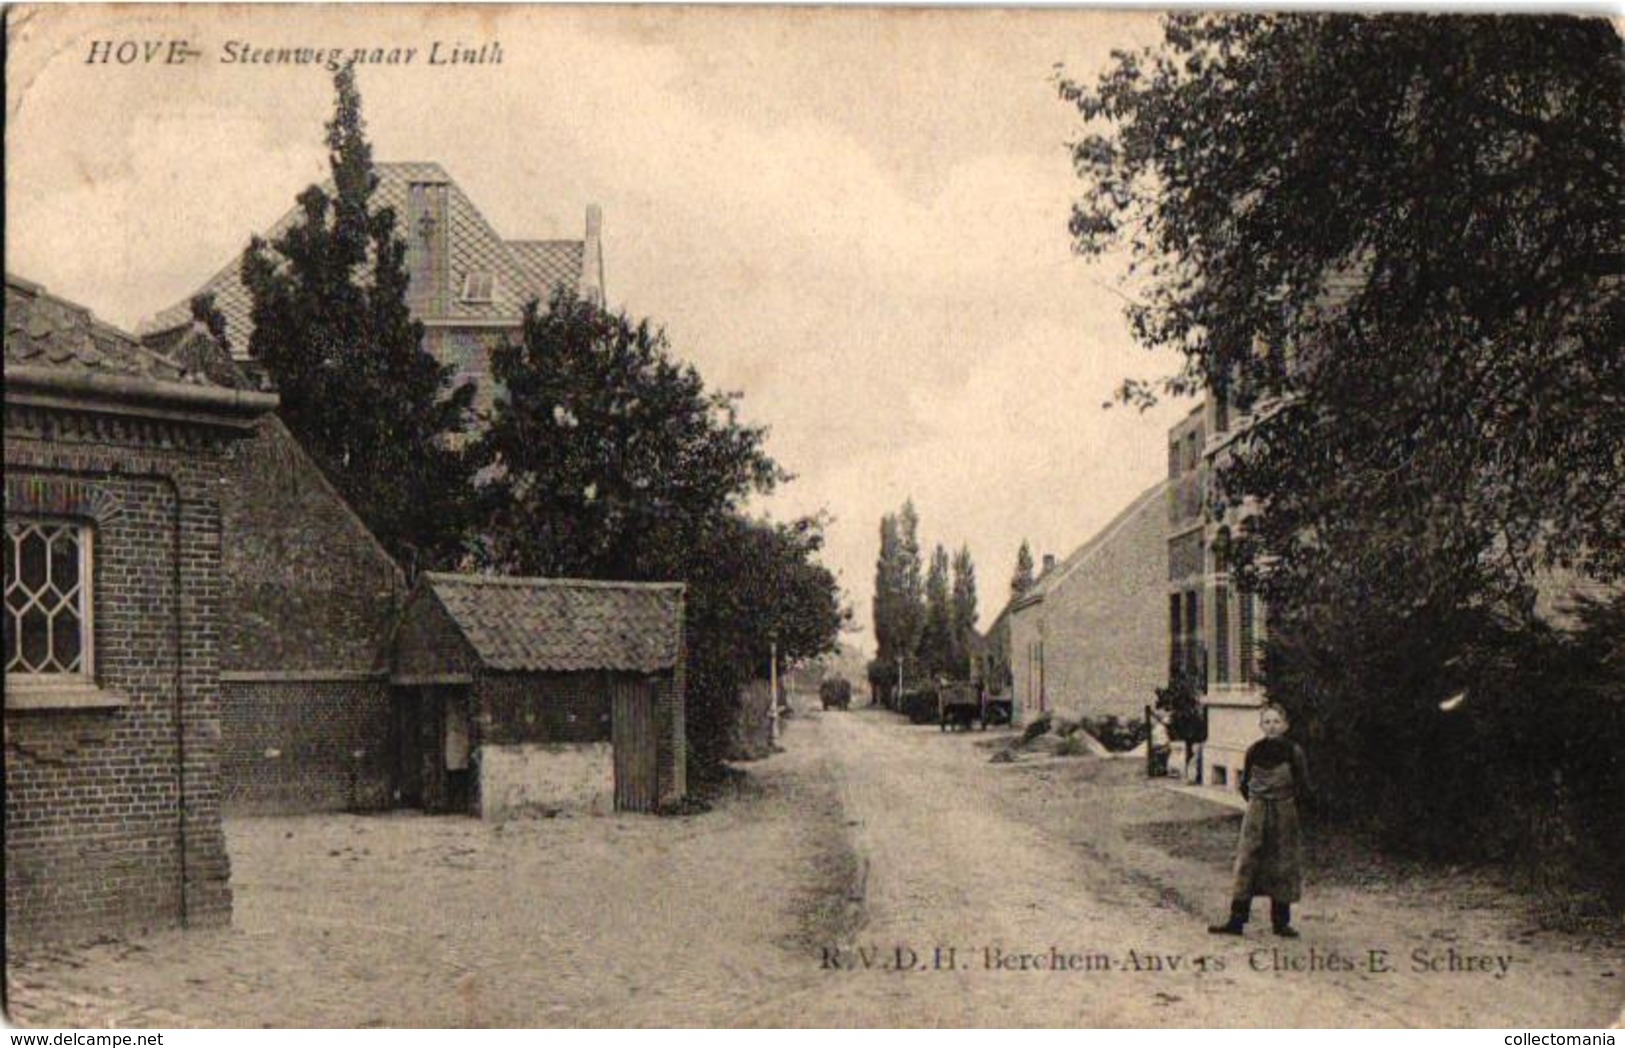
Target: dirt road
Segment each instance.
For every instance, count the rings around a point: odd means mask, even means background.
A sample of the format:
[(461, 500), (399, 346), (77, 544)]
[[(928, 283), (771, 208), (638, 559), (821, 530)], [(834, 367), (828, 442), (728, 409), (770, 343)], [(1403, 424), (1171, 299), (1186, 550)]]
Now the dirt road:
[(749, 780), (699, 817), (520, 820), (502, 825), (408, 814), (245, 819), (227, 822), (237, 906), (232, 930), (148, 935), (10, 952), (7, 976), (13, 1018), (33, 1026), (1118, 1026), (1596, 1026), (1615, 1022), (1625, 995), (1617, 951), (1520, 929), (1508, 914), (1414, 891), (1318, 887), (1311, 868), (1300, 941), (1280, 941), (1256, 925), (1245, 940), (1215, 939), (1204, 926), (1225, 901), (1223, 858), (1176, 858), (1166, 841), (1213, 827), (1221, 808), (1153, 786), (1126, 763), (1073, 757), (990, 765), (981, 733), (944, 735), (875, 711), (800, 715), (790, 722), (786, 752), (750, 766)]
[(1209, 804), (1158, 789), (1124, 763), (1052, 758), (1030, 766), (990, 764), (978, 738), (907, 726), (882, 713), (823, 717), (816, 736), (828, 750), (860, 860), (867, 866), (865, 923), (801, 1013), (808, 1022), (868, 1021), (912, 1025), (1232, 1026), (1603, 1025), (1616, 1021), (1625, 992), (1618, 956), (1548, 937), (1534, 940), (1493, 912), (1460, 912), (1449, 899), (1385, 898), (1343, 890), (1316, 896), (1312, 884), (1299, 916), (1304, 938), (1281, 941), (1256, 921), (1244, 941), (1210, 936), (1205, 924), (1225, 906), (1226, 870), (1177, 860), (1132, 838), (1131, 828), (1143, 819), (1201, 818)]

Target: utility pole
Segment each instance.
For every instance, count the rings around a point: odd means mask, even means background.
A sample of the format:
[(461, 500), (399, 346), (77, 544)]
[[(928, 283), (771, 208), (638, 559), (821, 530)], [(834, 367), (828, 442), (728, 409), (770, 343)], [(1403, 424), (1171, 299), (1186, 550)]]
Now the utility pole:
[(769, 736), (770, 743), (776, 743), (779, 736), (779, 706), (776, 637), (770, 641), (770, 703)]

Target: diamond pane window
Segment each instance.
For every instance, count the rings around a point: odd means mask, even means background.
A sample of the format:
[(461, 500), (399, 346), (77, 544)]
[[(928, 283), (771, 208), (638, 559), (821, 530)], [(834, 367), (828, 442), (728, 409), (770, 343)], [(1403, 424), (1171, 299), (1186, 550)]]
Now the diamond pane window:
[(7, 675), (63, 677), (87, 677), (91, 674), (89, 596), (90, 530), (77, 524), (37, 521), (7, 521), (5, 555), (5, 654)]

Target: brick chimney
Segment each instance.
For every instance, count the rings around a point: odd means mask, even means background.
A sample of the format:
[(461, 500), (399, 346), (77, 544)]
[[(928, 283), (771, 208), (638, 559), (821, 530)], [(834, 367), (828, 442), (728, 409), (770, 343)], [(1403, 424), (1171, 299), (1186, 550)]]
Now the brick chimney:
[(604, 274), (601, 241), (602, 211), (598, 204), (589, 204), (586, 210), (586, 225), (583, 248), (582, 269), (578, 293), (583, 298), (601, 305), (605, 304)]
[(408, 247), (405, 262), (409, 275), (407, 297), (409, 309), (416, 319), (429, 319), (443, 316), (449, 311), (450, 301), (448, 186), (442, 181), (420, 181), (409, 184), (403, 235)]

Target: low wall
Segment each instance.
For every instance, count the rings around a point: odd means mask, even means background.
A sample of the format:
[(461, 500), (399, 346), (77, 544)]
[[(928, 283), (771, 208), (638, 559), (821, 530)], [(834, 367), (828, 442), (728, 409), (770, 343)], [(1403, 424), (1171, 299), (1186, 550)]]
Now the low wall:
[(222, 683), (221, 789), (223, 808), (230, 814), (289, 814), (385, 808), (390, 804), (390, 754), (391, 708), (388, 682), (381, 680), (227, 680)]
[(482, 744), (479, 754), (479, 790), (481, 815), (492, 820), (552, 810), (606, 815), (614, 811), (614, 763), (612, 743), (538, 743)]
[(1222, 787), (1233, 792), (1237, 789), (1247, 749), (1260, 737), (1258, 706), (1210, 705), (1208, 709), (1208, 738), (1203, 749), (1203, 772), (1205, 785)]

